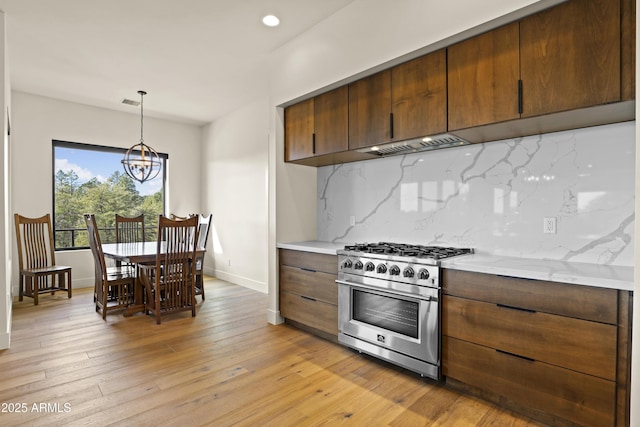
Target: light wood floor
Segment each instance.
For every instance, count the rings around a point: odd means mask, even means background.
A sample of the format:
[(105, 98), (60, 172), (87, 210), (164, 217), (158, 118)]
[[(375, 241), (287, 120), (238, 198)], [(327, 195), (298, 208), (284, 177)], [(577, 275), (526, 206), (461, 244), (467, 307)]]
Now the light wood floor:
[(41, 296), (39, 306), (32, 306), (32, 300), (14, 301), (11, 349), (0, 352), (0, 425), (92, 426), (121, 425), (307, 426), (342, 424), (360, 426), (540, 426), (542, 425), (474, 398), (463, 396), (437, 383), (285, 325), (273, 326), (266, 322), (267, 295), (209, 278), (206, 282), (207, 301), (198, 305), (197, 318), (191, 318), (190, 313), (181, 313), (165, 318), (160, 326), (144, 314), (125, 319), (119, 314), (109, 314), (106, 323), (94, 309), (91, 289), (75, 289), (71, 301), (63, 294)]

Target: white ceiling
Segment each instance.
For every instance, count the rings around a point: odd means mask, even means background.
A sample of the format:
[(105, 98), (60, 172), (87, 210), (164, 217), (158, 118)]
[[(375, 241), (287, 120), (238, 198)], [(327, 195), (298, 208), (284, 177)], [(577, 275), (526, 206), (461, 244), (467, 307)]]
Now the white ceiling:
[[(79, 103), (138, 114), (139, 108), (121, 104), (123, 97), (139, 101), (138, 89), (147, 91), (144, 101), (144, 114), (198, 124), (204, 124), (253, 100), (256, 96), (265, 95), (268, 87), (268, 61), (269, 53), (355, 0), (48, 0), (0, 0), (0, 8), (5, 14), (10, 76), (12, 89)], [(273, 28), (265, 27), (260, 19), (269, 12), (281, 18), (280, 26)]]

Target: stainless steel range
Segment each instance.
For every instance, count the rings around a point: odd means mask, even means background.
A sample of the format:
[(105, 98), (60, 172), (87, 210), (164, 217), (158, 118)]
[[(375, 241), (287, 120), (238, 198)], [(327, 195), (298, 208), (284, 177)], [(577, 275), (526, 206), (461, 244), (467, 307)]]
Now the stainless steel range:
[(440, 260), (456, 256), (473, 253), (473, 249), (467, 249), (388, 243), (382, 243), (348, 245), (342, 250), (337, 251), (339, 263), (338, 277), (339, 291), (338, 302), (339, 342), (360, 351), (388, 361), (433, 379), (441, 379), (440, 358), (441, 325), (439, 301), (441, 297), (440, 274)]

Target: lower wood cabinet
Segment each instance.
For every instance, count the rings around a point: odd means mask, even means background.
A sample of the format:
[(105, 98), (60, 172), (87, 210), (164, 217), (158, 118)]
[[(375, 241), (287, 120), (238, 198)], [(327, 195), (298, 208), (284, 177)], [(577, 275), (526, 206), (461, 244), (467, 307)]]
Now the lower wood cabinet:
[(445, 269), (442, 276), (443, 296), (443, 373), (448, 383), (552, 425), (625, 426), (629, 421), (629, 348), (632, 292), (543, 281), (529, 280)]
[(337, 305), (338, 289), (336, 284), (338, 263), (337, 256), (300, 251), (279, 249), (279, 294), (280, 312), (283, 317), (295, 325), (308, 328), (312, 331), (318, 331), (322, 335), (326, 334), (337, 339), (338, 331), (338, 309)]

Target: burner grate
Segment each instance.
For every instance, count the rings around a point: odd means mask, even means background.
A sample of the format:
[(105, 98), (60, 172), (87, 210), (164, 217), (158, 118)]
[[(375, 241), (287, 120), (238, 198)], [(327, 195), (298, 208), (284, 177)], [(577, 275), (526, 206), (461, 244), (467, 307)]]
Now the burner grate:
[(438, 260), (460, 255), (473, 253), (473, 250), (469, 248), (460, 248), (433, 246), (429, 246), (383, 242), (377, 243), (357, 243), (353, 245), (345, 245), (345, 251), (366, 253), (395, 255), (402, 256), (424, 258), (430, 258)]

